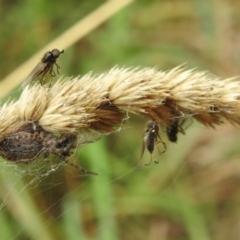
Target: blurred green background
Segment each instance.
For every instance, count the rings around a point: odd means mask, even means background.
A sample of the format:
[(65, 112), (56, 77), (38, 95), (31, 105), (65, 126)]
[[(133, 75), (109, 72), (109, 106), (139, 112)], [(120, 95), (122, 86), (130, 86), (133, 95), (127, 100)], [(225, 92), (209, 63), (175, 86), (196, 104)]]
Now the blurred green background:
[[(162, 128), (160, 134), (169, 147), (157, 165), (153, 163), (146, 168), (143, 164), (149, 161), (150, 156), (146, 151), (143, 159), (140, 159), (143, 129), (147, 120), (142, 117), (130, 115), (130, 119), (115, 132), (102, 138), (99, 142), (80, 148), (70, 160), (100, 174), (96, 176), (81, 176), (78, 171), (68, 166), (60, 165), (56, 172), (51, 172), (48, 166), (40, 161), (36, 161), (28, 166), (15, 165), (1, 159), (0, 182), (0, 239), (60, 239), (74, 239), (129, 240), (136, 239), (163, 240), (184, 239), (203, 240), (214, 239), (219, 240), (232, 239), (240, 239), (240, 211), (239, 207), (240, 197), (240, 165), (239, 130), (227, 123), (213, 130), (194, 122), (186, 131), (186, 135), (180, 135), (177, 144), (169, 143)], [(97, 73), (106, 71), (116, 65), (128, 67), (135, 66), (147, 66), (167, 70), (186, 62), (186, 67), (207, 70), (220, 77), (231, 77), (239, 74), (240, 50), (240, 2), (221, 0), (139, 0), (129, 5), (92, 32), (65, 51), (58, 62), (61, 67), (61, 74), (73, 76), (93, 71)], [(26, 0), (16, 1), (0, 1), (1, 22), (0, 27), (0, 79), (2, 79), (44, 46), (105, 2), (98, 0), (84, 1), (74, 0), (68, 1)], [(153, 158), (159, 158), (156, 150)]]

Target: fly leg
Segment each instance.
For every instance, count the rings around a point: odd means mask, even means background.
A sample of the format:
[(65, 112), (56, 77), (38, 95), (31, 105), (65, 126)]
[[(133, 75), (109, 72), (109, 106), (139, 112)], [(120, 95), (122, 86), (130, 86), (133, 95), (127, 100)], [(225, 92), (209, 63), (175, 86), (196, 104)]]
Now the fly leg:
[(61, 159), (67, 164), (71, 166), (76, 168), (77, 169), (82, 173), (84, 174), (88, 174), (99, 175), (97, 173), (89, 171), (82, 167), (78, 165), (68, 161), (67, 159), (63, 158)]
[[(162, 151), (160, 151), (158, 144), (157, 147), (160, 157), (165, 151), (166, 153), (167, 148), (166, 143), (161, 140), (161, 138), (159, 138), (157, 142), (157, 144), (162, 143), (162, 144), (164, 148), (164, 150)], [(159, 160), (153, 162), (157, 163), (155, 164), (159, 163)]]
[(39, 80), (41, 85), (43, 85), (44, 77), (46, 74), (51, 68), (52, 67), (46, 66), (43, 73), (40, 78)]
[(61, 69), (61, 67), (55, 62), (56, 67), (57, 71), (57, 74), (59, 74), (59, 69)]
[(151, 164), (152, 160), (152, 154), (151, 152), (151, 157), (149, 163), (146, 163), (143, 165), (148, 166)]

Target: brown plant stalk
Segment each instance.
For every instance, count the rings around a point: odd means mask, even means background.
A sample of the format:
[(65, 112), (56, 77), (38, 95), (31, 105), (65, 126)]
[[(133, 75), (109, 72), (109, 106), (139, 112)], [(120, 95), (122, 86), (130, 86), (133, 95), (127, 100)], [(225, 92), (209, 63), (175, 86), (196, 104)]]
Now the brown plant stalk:
[(221, 123), (221, 119), (225, 119), (232, 123), (240, 124), (240, 83), (238, 78), (220, 79), (206, 72), (201, 72), (194, 70), (186, 70), (180, 67), (177, 67), (169, 71), (165, 72), (152, 68), (131, 68), (127, 69), (115, 67), (108, 72), (97, 75), (90, 73), (82, 77), (68, 78), (70, 77), (63, 77), (50, 87), (42, 86), (37, 82), (32, 86), (29, 86), (24, 89), (18, 101), (3, 105), (0, 110), (0, 140), (9, 134), (17, 130), (23, 123), (30, 122), (36, 122), (46, 131), (52, 133), (69, 134), (67, 133), (76, 134), (82, 130), (95, 130), (101, 132), (111, 132), (123, 122), (125, 117), (125, 112), (129, 112), (144, 115), (149, 118), (157, 121), (160, 125), (168, 126), (178, 117), (187, 117), (191, 116), (202, 123), (212, 127)]

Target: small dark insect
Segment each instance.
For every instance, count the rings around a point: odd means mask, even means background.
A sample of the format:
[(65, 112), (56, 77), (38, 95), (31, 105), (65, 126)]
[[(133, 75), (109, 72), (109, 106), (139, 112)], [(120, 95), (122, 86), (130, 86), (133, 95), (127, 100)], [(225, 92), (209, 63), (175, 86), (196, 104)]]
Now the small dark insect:
[(64, 50), (61, 51), (61, 52), (57, 49), (53, 49), (52, 51), (46, 52), (40, 62), (36, 65), (22, 85), (22, 88), (24, 88), (28, 85), (36, 78), (41, 75), (40, 82), (42, 86), (43, 84), (43, 79), (47, 72), (48, 74), (48, 71), (51, 77), (57, 76), (54, 70), (53, 69), (54, 64), (56, 65), (57, 73), (58, 75), (59, 73), (60, 66), (56, 63), (57, 58), (61, 55), (60, 54), (64, 53)]
[(81, 145), (95, 141), (100, 139), (99, 135), (93, 139), (85, 139), (84, 138), (82, 142), (78, 142), (78, 137), (73, 134), (66, 134), (60, 137), (56, 137), (51, 133), (45, 131), (41, 126), (36, 123), (31, 122), (27, 123), (21, 127), (14, 133), (10, 134), (3, 139), (0, 143), (0, 156), (8, 160), (12, 161), (16, 163), (23, 163), (28, 164), (35, 160), (41, 155), (43, 155), (45, 161), (46, 161), (53, 167), (48, 159), (48, 155), (52, 154), (59, 158), (59, 159), (72, 166), (76, 168), (85, 174), (96, 174), (85, 169), (73, 163), (69, 162), (66, 158), (70, 156), (73, 149), (74, 149), (79, 145)]
[(179, 129), (178, 120), (176, 120), (169, 126), (168, 126), (166, 130), (167, 136), (169, 140), (169, 141), (173, 142), (177, 142), (177, 135), (179, 131)]
[[(160, 151), (158, 146), (157, 146), (160, 156), (167, 150), (167, 146), (166, 146), (165, 142), (163, 142), (158, 132), (159, 131), (159, 127), (157, 122), (154, 120), (152, 121), (150, 121), (147, 123), (145, 133), (143, 138), (143, 142), (141, 154), (141, 159), (143, 155), (145, 148), (147, 148), (151, 155), (151, 157), (149, 163), (145, 164), (147, 166), (151, 164), (152, 160), (152, 154), (154, 150), (154, 146), (160, 143), (163, 145), (164, 149), (162, 152)], [(155, 161), (155, 163), (158, 163), (158, 161)]]
[[(182, 127), (186, 120), (187, 119), (182, 120), (179, 124), (179, 119), (175, 119), (167, 128), (166, 130), (167, 136), (169, 140), (169, 141), (173, 142), (177, 142), (177, 136), (178, 132), (183, 133), (181, 134), (185, 135), (185, 131), (184, 131), (183, 127)], [(193, 123), (191, 122), (186, 128)]]

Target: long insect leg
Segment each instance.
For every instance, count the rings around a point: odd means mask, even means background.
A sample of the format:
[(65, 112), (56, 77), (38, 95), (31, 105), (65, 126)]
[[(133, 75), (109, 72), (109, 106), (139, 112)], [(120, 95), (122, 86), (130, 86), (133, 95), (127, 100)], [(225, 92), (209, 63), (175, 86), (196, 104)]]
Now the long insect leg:
[[(157, 144), (157, 148), (160, 156), (166, 151), (165, 149), (162, 153), (160, 150), (158, 145)], [(157, 164), (159, 163), (159, 160), (157, 160), (153, 161)], [(160, 143), (160, 142), (159, 141), (159, 143)], [(163, 143), (163, 142), (162, 141), (162, 143)], [(165, 143), (164, 142), (164, 144), (165, 144)]]
[(59, 69), (61, 69), (61, 67), (55, 62), (56, 67), (57, 71), (58, 75), (59, 73)]
[(156, 143), (158, 143), (156, 144), (162, 143), (162, 144), (164, 148), (164, 150), (162, 151), (160, 155), (164, 153), (165, 151), (166, 153), (167, 147), (166, 143), (162, 140), (159, 134), (157, 132), (157, 138), (158, 138)]
[[(162, 140), (159, 134), (157, 134), (158, 140), (157, 138), (156, 142), (157, 147), (160, 157), (165, 151), (166, 153), (167, 147), (166, 143)], [(163, 151), (160, 151), (158, 144), (160, 144), (161, 143), (163, 145), (164, 149)], [(157, 163), (155, 164), (159, 163), (159, 160), (153, 162)]]
[[(153, 163), (158, 164), (159, 163), (159, 159), (153, 161), (155, 162)], [(157, 146), (157, 148), (158, 148), (158, 147)], [(159, 149), (158, 150), (159, 152)], [(161, 156), (161, 155), (160, 154), (160, 156)]]
[(21, 163), (28, 164), (35, 160), (37, 158), (33, 157), (35, 158), (24, 160), (19, 160), (14, 162), (18, 164), (19, 163)]
[(143, 165), (148, 166), (151, 164), (152, 160), (152, 154), (151, 152), (151, 157), (149, 163), (146, 163)]
[(188, 127), (192, 125), (193, 121), (192, 117), (190, 120), (190, 123), (186, 126), (183, 128), (183, 125), (187, 119), (184, 119), (181, 123), (179, 127), (179, 132), (180, 132), (184, 135), (185, 135), (185, 131)]
[(68, 161), (67, 159), (62, 159), (65, 163), (69, 165), (74, 167), (84, 174), (88, 174), (99, 175), (97, 173), (89, 171), (85, 169), (78, 165)]
[(161, 142), (164, 147), (164, 149), (161, 153), (163, 154), (165, 151), (166, 153), (167, 147), (166, 143), (161, 140)]
[(56, 74), (53, 68), (53, 65), (51, 65), (49, 71), (49, 73), (51, 77), (55, 77), (56, 75)]

